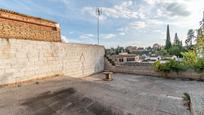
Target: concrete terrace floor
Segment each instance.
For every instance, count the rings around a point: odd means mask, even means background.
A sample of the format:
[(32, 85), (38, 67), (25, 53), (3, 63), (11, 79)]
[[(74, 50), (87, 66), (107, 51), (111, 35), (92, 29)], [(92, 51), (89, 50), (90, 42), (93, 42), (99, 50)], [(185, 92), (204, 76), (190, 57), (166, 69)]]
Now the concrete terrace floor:
[(33, 83), (27, 84), (20, 87), (8, 87), (0, 88), (0, 115), (190, 115), (190, 111), (186, 109), (186, 108), (183, 104), (182, 96), (185, 91), (192, 94), (203, 92), (204, 86), (204, 82), (193, 81), (189, 81), (175, 80), (160, 78), (145, 76), (134, 75), (126, 74), (121, 74), (117, 73), (113, 75), (113, 81), (103, 81), (104, 74), (98, 74), (83, 78), (80, 79), (72, 78), (64, 76), (48, 80), (40, 81), (39, 80), (39, 84)]

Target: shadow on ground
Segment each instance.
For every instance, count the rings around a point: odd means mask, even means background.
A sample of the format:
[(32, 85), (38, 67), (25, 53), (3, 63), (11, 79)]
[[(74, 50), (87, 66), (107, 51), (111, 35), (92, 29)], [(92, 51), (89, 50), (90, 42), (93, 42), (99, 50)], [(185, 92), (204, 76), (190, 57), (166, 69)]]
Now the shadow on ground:
[[(68, 89), (64, 89), (53, 92), (48, 91), (48, 92), (43, 93), (36, 97), (27, 99), (22, 103), (21, 102), (21, 106), (25, 107), (25, 109), (29, 115), (121, 115), (123, 114), (120, 110), (114, 109), (113, 108), (109, 106), (105, 106), (105, 105), (98, 102), (94, 100), (84, 96), (78, 92), (77, 91), (76, 89), (72, 88), (66, 88)], [(21, 114), (24, 113), (26, 112), (24, 111), (23, 113), (21, 110)]]

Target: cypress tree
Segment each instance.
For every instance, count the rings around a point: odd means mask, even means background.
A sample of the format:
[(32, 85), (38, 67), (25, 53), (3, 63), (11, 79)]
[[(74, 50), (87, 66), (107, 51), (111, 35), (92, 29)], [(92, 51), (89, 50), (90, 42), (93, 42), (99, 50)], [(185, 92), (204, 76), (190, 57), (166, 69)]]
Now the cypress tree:
[(167, 25), (167, 29), (166, 38), (166, 42), (165, 49), (169, 49), (171, 46), (170, 34), (169, 25)]
[(178, 37), (177, 33), (175, 33), (174, 42), (174, 44), (177, 44), (179, 40)]
[(182, 43), (179, 39), (177, 33), (175, 33), (174, 44), (175, 45), (182, 45)]

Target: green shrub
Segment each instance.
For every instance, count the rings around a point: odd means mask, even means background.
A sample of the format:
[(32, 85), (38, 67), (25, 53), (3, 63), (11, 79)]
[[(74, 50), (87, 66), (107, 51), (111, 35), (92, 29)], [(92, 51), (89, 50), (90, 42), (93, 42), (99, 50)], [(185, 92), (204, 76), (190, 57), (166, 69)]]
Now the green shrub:
[(183, 97), (184, 105), (188, 108), (186, 109), (190, 110), (190, 100), (191, 102), (190, 95), (187, 93), (183, 93), (182, 99)]
[(183, 59), (183, 61), (185, 64), (187, 66), (197, 72), (202, 72), (204, 69), (204, 59), (200, 58), (197, 54), (196, 51), (187, 51), (189, 52), (182, 53), (184, 61)]
[(160, 67), (161, 65), (160, 61), (157, 61), (153, 63), (153, 67), (155, 71), (160, 71)]
[(198, 60), (198, 56), (196, 52), (192, 50), (193, 51), (190, 51), (182, 53), (183, 57), (183, 63), (190, 68), (193, 68), (195, 64), (196, 64)]
[(183, 92), (183, 97), (182, 95), (183, 100), (189, 102), (190, 100), (190, 95), (189, 94), (185, 92), (184, 94)]
[(184, 63), (176, 61), (177, 60), (171, 60), (168, 62), (164, 63), (160, 63), (160, 61), (155, 62), (153, 65), (154, 69), (157, 71), (168, 73), (169, 72), (176, 72), (185, 71), (187, 69)]
[(183, 62), (180, 62), (175, 60), (171, 60), (168, 62), (170, 67), (171, 71), (176, 72), (184, 71), (188, 69), (187, 68)]
[(172, 45), (172, 47), (168, 49), (168, 53), (171, 55), (175, 55), (179, 57), (182, 57), (182, 54), (180, 53), (185, 52), (185, 49), (180, 45)]
[(199, 58), (195, 64), (194, 63), (193, 69), (197, 72), (202, 72), (204, 69), (204, 59)]
[(168, 62), (164, 63), (160, 63), (160, 61), (156, 61), (153, 65), (153, 66), (156, 71), (168, 73), (166, 72), (177, 72), (177, 73), (181, 71), (186, 71), (188, 69), (192, 69), (197, 72), (202, 72), (204, 69), (204, 59), (200, 58), (199, 57), (195, 51), (190, 51), (182, 53), (183, 57), (183, 61), (169, 60)]
[(170, 63), (163, 63), (165, 64), (161, 64), (159, 69), (160, 69), (161, 72), (163, 72), (167, 73), (171, 71), (171, 69), (170, 65), (171, 67)]

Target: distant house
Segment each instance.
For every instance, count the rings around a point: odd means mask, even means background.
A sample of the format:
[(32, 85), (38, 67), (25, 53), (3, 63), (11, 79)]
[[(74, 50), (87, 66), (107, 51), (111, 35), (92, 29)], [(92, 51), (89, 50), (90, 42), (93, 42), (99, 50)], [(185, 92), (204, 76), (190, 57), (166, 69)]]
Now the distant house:
[(135, 54), (129, 54), (125, 52), (122, 53), (118, 54), (120, 55), (114, 55), (111, 57), (112, 59), (113, 60), (118, 64), (129, 62), (139, 62), (139, 56)]
[(129, 46), (126, 48), (130, 53), (135, 52), (137, 51), (137, 47), (135, 46)]
[(174, 55), (171, 57), (171, 59), (176, 60), (178, 61), (178, 57)]
[(139, 47), (138, 49), (137, 47), (137, 51), (141, 52), (145, 50), (143, 47)]
[(152, 62), (156, 61), (161, 60), (161, 56), (148, 56), (143, 60), (146, 61), (154, 61)]

